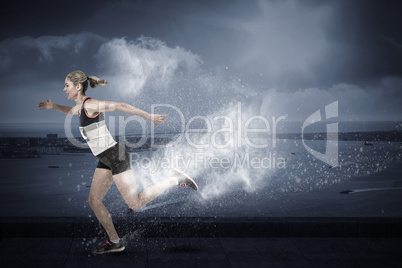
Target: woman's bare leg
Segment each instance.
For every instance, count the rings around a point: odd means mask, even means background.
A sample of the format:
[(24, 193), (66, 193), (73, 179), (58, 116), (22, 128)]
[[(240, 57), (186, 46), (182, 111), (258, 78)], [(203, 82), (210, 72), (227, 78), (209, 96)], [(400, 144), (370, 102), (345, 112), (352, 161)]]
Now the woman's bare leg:
[(103, 203), (103, 199), (113, 182), (111, 170), (100, 168), (96, 168), (94, 174), (92, 182), (88, 201), (97, 218), (106, 231), (108, 235), (110, 240), (115, 240), (120, 239), (118, 235), (113, 224), (111, 216), (109, 212)]
[(139, 195), (137, 191), (137, 187), (135, 179), (131, 170), (129, 170), (113, 176), (114, 181), (119, 191), (127, 204), (131, 209), (136, 210), (140, 209), (153, 200), (163, 192), (169, 188), (177, 184), (177, 180), (174, 176), (146, 188)]

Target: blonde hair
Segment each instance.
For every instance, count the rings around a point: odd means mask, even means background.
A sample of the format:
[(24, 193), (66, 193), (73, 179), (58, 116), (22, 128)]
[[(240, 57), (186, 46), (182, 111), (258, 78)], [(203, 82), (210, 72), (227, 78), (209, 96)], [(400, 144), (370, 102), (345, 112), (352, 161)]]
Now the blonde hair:
[(97, 86), (104, 86), (108, 84), (108, 81), (104, 80), (101, 79), (95, 76), (90, 76), (88, 77), (81, 71), (79, 69), (68, 74), (67, 76), (73, 83), (75, 85), (81, 84), (83, 88), (83, 92), (85, 95), (85, 93), (88, 88), (88, 80), (91, 87), (94, 88)]

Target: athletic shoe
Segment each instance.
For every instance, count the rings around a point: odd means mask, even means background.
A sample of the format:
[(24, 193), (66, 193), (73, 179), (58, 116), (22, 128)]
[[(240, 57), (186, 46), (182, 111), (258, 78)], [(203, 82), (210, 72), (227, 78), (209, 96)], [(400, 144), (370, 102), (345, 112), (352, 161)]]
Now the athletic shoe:
[(101, 254), (115, 252), (120, 252), (124, 250), (125, 248), (124, 244), (122, 239), (120, 239), (118, 243), (114, 243), (109, 240), (107, 240), (100, 246), (94, 249), (93, 252), (95, 254)]
[(178, 181), (178, 185), (183, 188), (185, 188), (188, 186), (195, 190), (196, 192), (198, 189), (198, 187), (194, 180), (182, 171), (175, 168), (174, 169), (174, 175), (177, 179)]

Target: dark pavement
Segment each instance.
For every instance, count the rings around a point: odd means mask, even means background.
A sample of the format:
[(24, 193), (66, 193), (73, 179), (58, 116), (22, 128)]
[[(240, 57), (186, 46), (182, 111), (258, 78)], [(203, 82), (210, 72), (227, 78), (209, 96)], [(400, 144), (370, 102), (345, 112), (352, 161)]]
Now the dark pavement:
[(91, 238), (6, 238), (1, 241), (0, 246), (2, 267), (402, 267), (402, 238), (396, 238), (255, 238), (240, 238), (236, 237), (214, 238), (203, 238), (138, 238), (130, 240), (126, 243), (126, 251), (105, 255), (94, 256), (90, 251), (93, 245), (87, 245)]
[(245, 218), (214, 219), (208, 218), (146, 218), (131, 220), (116, 219), (116, 228), (120, 233), (125, 232), (126, 248), (124, 252), (95, 256), (90, 251), (105, 239), (105, 234), (95, 221), (77, 218), (1, 218), (0, 223), (1, 230), (0, 255), (2, 267), (402, 267), (402, 219), (398, 218), (263, 218), (259, 219)]

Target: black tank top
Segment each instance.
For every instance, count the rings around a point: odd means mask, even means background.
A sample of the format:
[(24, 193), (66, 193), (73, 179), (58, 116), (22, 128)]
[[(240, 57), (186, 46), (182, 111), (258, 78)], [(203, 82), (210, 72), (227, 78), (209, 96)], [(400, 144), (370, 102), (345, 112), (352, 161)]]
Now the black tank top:
[(102, 121), (104, 121), (104, 116), (102, 112), (100, 112), (94, 116), (89, 116), (86, 111), (84, 106), (85, 102), (89, 99), (92, 99), (89, 97), (83, 101), (80, 112), (79, 117), (80, 122), (80, 126), (83, 127)]

